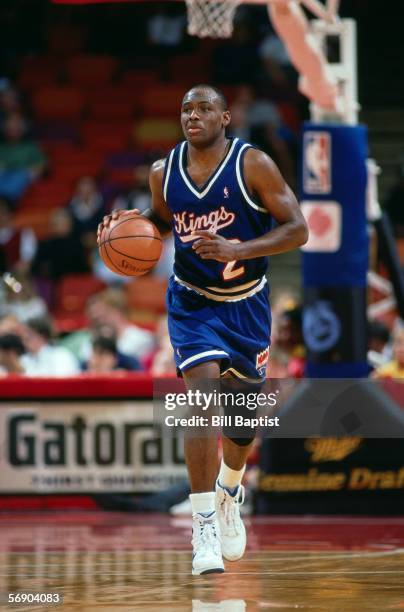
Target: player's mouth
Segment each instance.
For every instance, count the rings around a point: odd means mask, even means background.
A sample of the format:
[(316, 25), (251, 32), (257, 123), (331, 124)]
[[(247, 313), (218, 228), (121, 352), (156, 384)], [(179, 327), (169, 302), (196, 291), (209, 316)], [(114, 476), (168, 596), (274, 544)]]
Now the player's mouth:
[(193, 135), (200, 133), (203, 129), (201, 126), (192, 125), (187, 127), (187, 133), (192, 136)]

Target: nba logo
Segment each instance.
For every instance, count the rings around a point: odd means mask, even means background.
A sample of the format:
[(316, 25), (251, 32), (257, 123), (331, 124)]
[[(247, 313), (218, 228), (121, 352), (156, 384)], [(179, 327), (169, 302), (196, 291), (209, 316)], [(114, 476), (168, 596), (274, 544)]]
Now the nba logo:
[(311, 131), (307, 131), (304, 135), (304, 192), (314, 194), (325, 194), (331, 192), (331, 141), (329, 132)]

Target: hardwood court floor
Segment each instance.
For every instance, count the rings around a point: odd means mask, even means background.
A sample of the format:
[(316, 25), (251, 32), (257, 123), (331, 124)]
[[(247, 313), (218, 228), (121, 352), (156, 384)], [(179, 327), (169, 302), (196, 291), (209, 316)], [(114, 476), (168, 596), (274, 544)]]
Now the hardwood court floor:
[(190, 573), (190, 517), (171, 517), (163, 515), (134, 515), (115, 513), (59, 513), (0, 514), (0, 592), (31, 591), (56, 591), (63, 595), (64, 603), (57, 607), (8, 606), (0, 604), (0, 610), (50, 610), (94, 612), (144, 610), (149, 612), (168, 611), (222, 612), (307, 610), (311, 612), (343, 612), (404, 610), (404, 518), (262, 517), (246, 519), (249, 537), (247, 554), (242, 561), (226, 564), (226, 574), (194, 577)]

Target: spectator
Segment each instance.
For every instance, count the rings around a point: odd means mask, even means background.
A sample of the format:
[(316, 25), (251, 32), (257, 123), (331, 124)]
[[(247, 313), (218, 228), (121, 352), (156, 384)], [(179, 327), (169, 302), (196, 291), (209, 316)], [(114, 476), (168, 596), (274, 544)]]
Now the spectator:
[(13, 221), (12, 208), (9, 202), (0, 196), (0, 273), (7, 271), (15, 271), (24, 272), (28, 270), (32, 259), (36, 253), (37, 245), (37, 241), (34, 233), (30, 228), (19, 229), (14, 226)]
[(394, 327), (392, 335), (393, 341), (393, 359), (389, 362), (376, 369), (374, 376), (377, 378), (385, 378), (404, 379), (404, 322), (401, 320), (397, 320)]
[(96, 243), (96, 230), (105, 213), (105, 208), (103, 198), (98, 190), (96, 182), (93, 177), (86, 176), (81, 178), (77, 183), (73, 197), (68, 205), (68, 210), (72, 217), (73, 221), (73, 231), (80, 239), (83, 245), (87, 248), (93, 247)]
[(4, 122), (4, 142), (0, 144), (0, 195), (9, 199), (15, 201), (22, 196), (28, 186), (35, 180), (39, 178), (44, 171), (46, 164), (46, 159), (40, 147), (34, 142), (25, 138), (26, 130), (26, 122), (19, 114), (15, 113), (8, 116)]
[(305, 351), (303, 342), (302, 325), (302, 310), (298, 307), (284, 310), (279, 316), (276, 322), (276, 342), (275, 346), (278, 352), (278, 359), (282, 361), (282, 353), (285, 360), (286, 368), (285, 375), (297, 378), (301, 378), (304, 374), (305, 360)]
[(256, 45), (252, 38), (247, 24), (236, 21), (232, 38), (228, 41), (222, 42), (214, 51), (212, 59), (212, 66), (213, 78), (216, 83), (237, 85), (245, 82), (252, 83), (259, 64)]
[(102, 374), (107, 372), (128, 370), (132, 371), (140, 369), (140, 363), (134, 358), (125, 356), (120, 354), (117, 348), (116, 341), (114, 337), (103, 335), (99, 335), (94, 338), (92, 342), (91, 353), (88, 362), (84, 365), (84, 369), (89, 372)]
[(86, 307), (86, 314), (91, 327), (72, 333), (59, 343), (70, 350), (84, 363), (90, 359), (92, 339), (100, 335), (116, 338), (117, 346), (120, 357), (120, 366), (126, 369), (139, 369), (139, 365), (152, 351), (154, 347), (154, 334), (135, 325), (128, 319), (128, 308), (124, 292), (117, 288), (110, 288), (89, 298)]
[(11, 374), (24, 374), (24, 369), (20, 359), (23, 354), (25, 349), (21, 339), (18, 335), (9, 333), (7, 334), (0, 335), (0, 376)]
[(8, 315), (0, 317), (0, 335), (11, 334), (16, 335), (22, 338), (24, 330), (24, 326), (15, 315)]
[(258, 73), (257, 84), (264, 90), (270, 93), (272, 99), (280, 101), (296, 101), (297, 83), (298, 75), (291, 62), (286, 49), (283, 43), (275, 33), (271, 32), (262, 42), (258, 49), (258, 53), (260, 60), (260, 69)]
[(286, 48), (284, 44), (278, 36), (274, 32), (270, 32), (264, 39), (261, 43), (259, 47), (259, 54), (261, 58), (265, 60), (270, 60), (274, 63), (280, 66), (286, 67), (290, 67), (292, 65)]
[(93, 340), (91, 354), (89, 359), (85, 367), (85, 370), (92, 373), (97, 373), (101, 374), (111, 372), (117, 369), (119, 359), (115, 340), (112, 338), (104, 336), (98, 336)]
[(20, 97), (16, 89), (14, 89), (8, 82), (2, 89), (0, 85), (0, 128), (3, 132), (3, 127), (5, 119), (10, 115), (16, 113), (21, 113), (22, 111), (21, 102)]
[(157, 348), (150, 358), (150, 372), (152, 376), (168, 376), (176, 374), (176, 368), (173, 353), (173, 351), (169, 336), (167, 322), (167, 316), (163, 316), (159, 322), (156, 332), (156, 342)]
[(149, 177), (150, 167), (147, 165), (140, 165), (133, 169), (133, 184), (126, 193), (119, 195), (113, 202), (112, 208), (129, 209), (134, 209), (136, 208), (142, 213), (151, 206), (151, 197), (149, 183)]
[(31, 278), (25, 275), (19, 274), (15, 274), (14, 276), (6, 275), (3, 278), (5, 290), (2, 298), (0, 294), (0, 316), (15, 315), (22, 323), (31, 318), (43, 317), (47, 315), (47, 307), (45, 302), (36, 292)]
[(175, 8), (173, 13), (173, 8), (162, 2), (157, 8), (157, 13), (148, 19), (147, 28), (149, 42), (153, 45), (157, 45), (161, 51), (173, 49), (177, 49), (182, 42), (184, 34), (186, 22), (186, 16), (182, 13), (177, 13)]
[(68, 211), (61, 209), (56, 209), (53, 213), (50, 219), (50, 237), (40, 242), (37, 252), (32, 265), (32, 274), (42, 279), (58, 280), (63, 276), (67, 274), (81, 273), (89, 271), (89, 266), (87, 262), (84, 249), (79, 240), (74, 236), (72, 219)]
[(48, 318), (30, 319), (25, 325), (22, 338), (27, 352), (21, 359), (26, 375), (31, 376), (41, 376), (58, 377), (69, 376), (77, 374), (80, 370), (79, 365), (72, 353), (65, 348), (52, 345), (51, 341), (53, 334), (51, 323)]
[(232, 119), (231, 128), (233, 134), (254, 143), (267, 153), (277, 164), (288, 183), (293, 185), (295, 181), (295, 164), (293, 158), (295, 154), (295, 140), (293, 135), (283, 124), (277, 107), (268, 99), (257, 97), (256, 93), (251, 86), (241, 86), (231, 108)]

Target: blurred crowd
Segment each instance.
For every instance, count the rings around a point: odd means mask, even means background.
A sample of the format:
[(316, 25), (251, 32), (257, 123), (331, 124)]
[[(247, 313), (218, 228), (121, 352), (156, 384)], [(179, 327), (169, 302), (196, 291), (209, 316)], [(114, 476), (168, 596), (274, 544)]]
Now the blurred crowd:
[[(40, 297), (25, 275), (3, 275), (3, 291), (0, 297), (0, 375), (17, 374), (32, 376), (70, 376), (82, 373), (94, 374), (119, 373), (127, 371), (140, 371), (156, 376), (174, 376), (176, 372), (167, 326), (166, 316), (162, 315), (156, 319), (151, 327), (136, 324), (131, 317), (126, 293), (123, 287), (108, 287), (88, 297), (85, 308), (85, 325), (68, 333), (59, 332), (44, 300)], [(269, 369), (269, 375), (274, 378), (292, 377), (301, 379), (305, 371), (305, 352), (302, 324), (302, 308), (297, 298), (286, 289), (277, 293), (273, 301), (273, 322)], [(368, 338), (368, 352), (369, 374), (374, 377), (404, 378), (404, 323), (397, 319), (392, 331), (381, 321), (369, 321)]]

